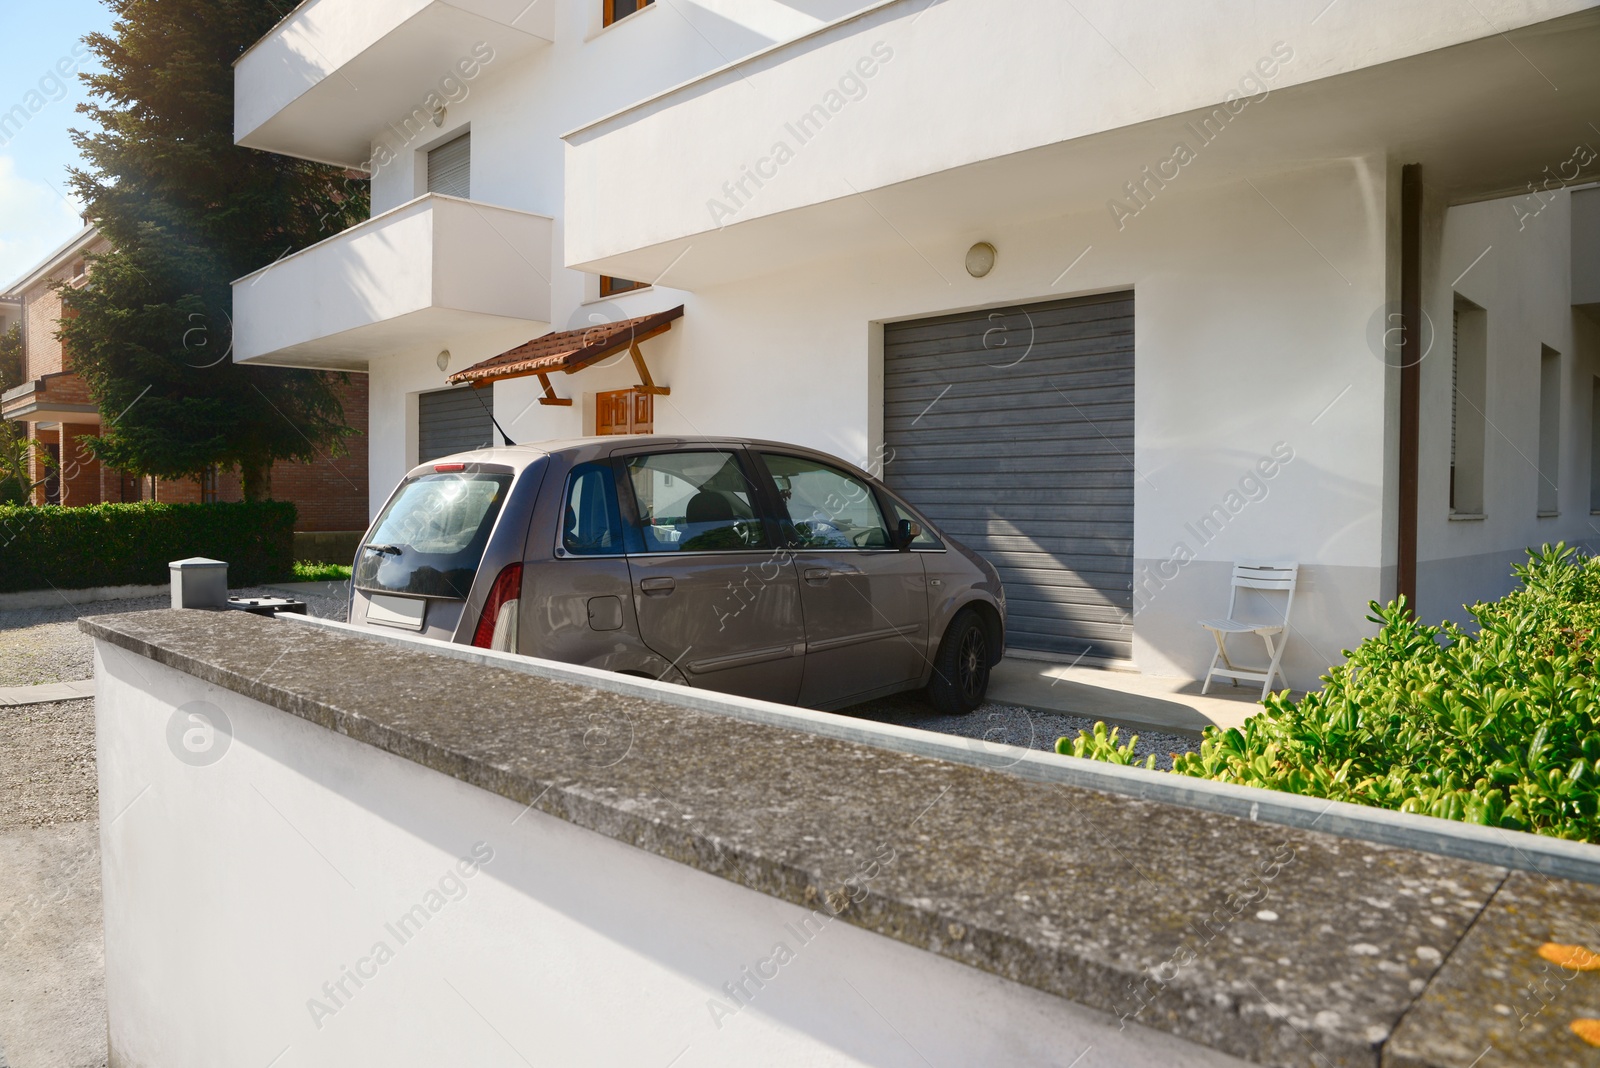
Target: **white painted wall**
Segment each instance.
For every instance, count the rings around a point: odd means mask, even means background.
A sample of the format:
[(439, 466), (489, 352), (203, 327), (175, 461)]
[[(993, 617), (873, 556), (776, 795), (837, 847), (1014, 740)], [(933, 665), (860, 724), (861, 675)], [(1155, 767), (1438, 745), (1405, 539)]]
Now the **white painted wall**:
[[(1573, 194), (1563, 188), (1528, 196), (1452, 207), (1434, 230), (1424, 267), (1431, 280), (1426, 302), (1437, 340), (1424, 364), (1419, 513), (1419, 607), (1424, 618), (1467, 620), (1462, 604), (1497, 597), (1515, 586), (1509, 565), (1525, 560), (1524, 548), (1559, 542), (1600, 548), (1590, 498), (1592, 402), (1594, 378), (1600, 371), (1600, 326), (1572, 306)], [(1451, 313), (1456, 292), (1486, 310), (1488, 326), (1484, 519), (1471, 521), (1450, 521), (1448, 488), (1451, 405)], [(1562, 381), (1559, 516), (1538, 516), (1539, 380), (1541, 345), (1560, 352)]]
[[(96, 644), (97, 715), (109, 1045), (117, 1068), (207, 1068), (215, 1064), (557, 1065), (922, 1065), (926, 1055), (951, 1064), (1076, 1064), (1084, 1068), (1240, 1065), (1237, 1060), (1079, 1006), (831, 919), (803, 945), (787, 931), (807, 910), (619, 843), (100, 642)], [(169, 748), (170, 723), (190, 701), (230, 722), (232, 739), (217, 762), (193, 767)], [(781, 941), (795, 954), (737, 1015), (714, 1018), (708, 1004), (744, 969), (772, 956)], [(388, 928), (416, 905), (429, 912), (403, 941)]]

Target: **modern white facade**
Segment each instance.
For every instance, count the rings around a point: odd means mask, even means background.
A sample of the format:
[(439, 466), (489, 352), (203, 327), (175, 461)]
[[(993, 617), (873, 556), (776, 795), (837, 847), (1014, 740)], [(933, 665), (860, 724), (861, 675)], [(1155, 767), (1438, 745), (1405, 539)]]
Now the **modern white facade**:
[[(1031, 589), (1068, 600), (1074, 622), (1040, 651), (1129, 657), (1146, 674), (1198, 676), (1213, 651), (1195, 621), (1224, 611), (1233, 560), (1293, 560), (1303, 565), (1285, 666), (1295, 686), (1306, 686), (1370, 630), (1367, 606), (1413, 581), (1423, 617), (1461, 616), (1461, 603), (1503, 593), (1525, 545), (1593, 542), (1600, 487), (1595, 401), (1600, 352), (1600, 137), (1588, 108), (1600, 95), (1600, 9), (1573, 1), (1131, 4), (1042, 0), (892, 0), (876, 3), (662, 0), (605, 27), (605, 0), (385, 5), (365, 0), (307, 0), (237, 64), (239, 143), (373, 170), (373, 220), (235, 283), (238, 359), (365, 370), (370, 376), (374, 507), (417, 458), (419, 395), (446, 387), (445, 376), (539, 334), (686, 305), (682, 320), (646, 347), (657, 382), (655, 432), (779, 437), (828, 450), (882, 473), (958, 535), (1003, 558), (1016, 628)], [(594, 426), (594, 393), (635, 384), (625, 359), (555, 380), (572, 407), (539, 406), (535, 379), (497, 382), (492, 406), (516, 441), (582, 434)], [(1037, 368), (1074, 355), (1074, 333), (1046, 325), (1069, 297), (1131, 309), (1069, 386)], [(1417, 257), (1424, 356), (1410, 425), (1397, 351), (1406, 253)], [(471, 188), (464, 201), (428, 194), (428, 150), (471, 134)], [(942, 457), (974, 457), (1009, 441), (990, 471), (950, 463), (950, 493), (929, 486)], [(1402, 167), (1421, 175), (1418, 239), (1406, 241)], [(940, 357), (923, 318), (981, 340)], [(1407, 455), (1415, 455), (1415, 550), (1406, 536)], [(601, 300), (601, 274), (656, 283)], [(985, 241), (996, 252), (992, 271), (968, 273), (968, 250)]]

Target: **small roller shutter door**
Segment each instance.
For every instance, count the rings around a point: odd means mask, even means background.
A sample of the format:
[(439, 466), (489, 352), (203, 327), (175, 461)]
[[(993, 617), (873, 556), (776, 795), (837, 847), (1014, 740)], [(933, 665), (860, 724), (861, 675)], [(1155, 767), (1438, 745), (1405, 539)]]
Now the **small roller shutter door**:
[(491, 417), (483, 402), (492, 402), (490, 397), (478, 398), (470, 387), (421, 394), (419, 398), (418, 464), (450, 454), (490, 446), (496, 443)]

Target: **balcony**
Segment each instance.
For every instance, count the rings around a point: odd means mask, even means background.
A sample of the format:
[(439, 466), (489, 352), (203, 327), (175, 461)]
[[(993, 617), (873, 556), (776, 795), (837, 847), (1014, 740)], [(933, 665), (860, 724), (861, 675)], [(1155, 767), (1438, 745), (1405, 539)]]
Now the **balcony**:
[(77, 374), (68, 371), (48, 374), (21, 384), (0, 395), (0, 419), (27, 422), (53, 422), (95, 425), (100, 423), (99, 411), (83, 381)]
[(234, 281), (234, 359), (290, 366), (366, 371), (371, 360), (412, 352), (431, 352), (472, 341), (513, 345), (549, 328), (553, 222), (547, 217), (430, 193)]
[(382, 130), (424, 127), (430, 118), (431, 98), (449, 105), (471, 93), (475, 79), (492, 76), (553, 39), (555, 3), (550, 0), (381, 0), (305, 0), (235, 63), (235, 142), (243, 146), (351, 167), (364, 167)]
[[(1149, 172), (1176, 173), (1174, 144), (1184, 140), (1199, 161), (1183, 165), (1180, 186), (1189, 190), (1346, 158), (1381, 156), (1424, 163), (1430, 187), (1449, 203), (1515, 193), (1591, 134), (1584, 109), (1600, 90), (1600, 12), (1582, 0), (1544, 0), (1451, 8), (1377, 0), (1265, 5), (1246, 0), (1168, 6), (1153, 20), (1143, 5), (1045, 0), (890, 0), (732, 64), (567, 134), (565, 264), (602, 273), (653, 279), (671, 266), (667, 284), (693, 289), (808, 262), (838, 262), (883, 240), (968, 245), (996, 223), (1101, 211)], [(671, 145), (672, 167), (640, 166), (658, 155)]]

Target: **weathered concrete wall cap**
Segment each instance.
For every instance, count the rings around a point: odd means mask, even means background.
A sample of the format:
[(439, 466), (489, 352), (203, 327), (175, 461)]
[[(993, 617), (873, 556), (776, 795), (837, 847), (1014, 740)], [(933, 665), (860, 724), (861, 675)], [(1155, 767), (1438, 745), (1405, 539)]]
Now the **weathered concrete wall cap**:
[[(1481, 1019), (1527, 1004), (1518, 968), (1485, 969), (1468, 978), (1443, 969), (1464, 951), (1503, 961), (1537, 960), (1543, 943), (1589, 938), (1570, 917), (1600, 899), (1595, 887), (1544, 878), (1566, 904), (1558, 911), (1500, 899), (1504, 868), (1025, 777), (546, 678), (249, 615), (164, 611), (89, 618), (81, 626), (96, 639), (617, 841), (797, 905), (825, 909), (855, 926), (1088, 1007), (1260, 1064), (1466, 1066), (1448, 1026), (1406, 1028), (1402, 1063), (1388, 1052), (1404, 1019), (1437, 1003)], [(1595, 1050), (1559, 1021), (1539, 1044), (1513, 1023), (1485, 1037), (1505, 1064), (1596, 1063)], [(1495, 927), (1480, 950), (1466, 936), (1503, 908), (1524, 918)], [(861, 858), (877, 858), (866, 878)]]

